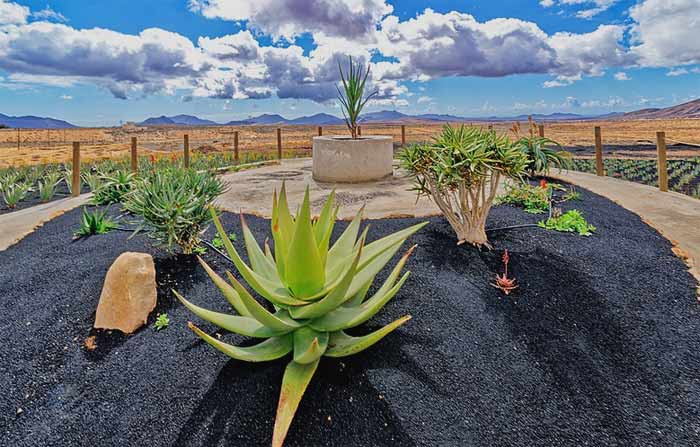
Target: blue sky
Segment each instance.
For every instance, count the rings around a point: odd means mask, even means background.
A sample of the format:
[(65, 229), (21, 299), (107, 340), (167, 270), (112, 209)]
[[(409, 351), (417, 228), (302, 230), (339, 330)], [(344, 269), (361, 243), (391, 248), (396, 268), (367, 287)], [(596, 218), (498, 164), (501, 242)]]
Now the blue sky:
[(0, 0), (0, 113), (11, 115), (29, 114), (56, 117), (84, 126), (112, 125), (156, 115), (190, 114), (223, 122), (261, 113), (278, 113), (290, 117), (323, 112), (338, 114), (333, 97), (337, 78), (336, 61), (345, 54), (373, 62), (373, 88), (380, 90), (380, 98), (369, 110), (396, 109), (406, 113), (448, 113), (471, 116), (566, 112), (588, 115), (671, 105), (697, 98), (700, 93), (700, 45), (694, 45), (700, 20), (700, 0), (463, 0), (459, 1), (317, 0), (312, 12), (303, 8), (306, 3), (295, 0), (116, 0), (108, 1), (69, 0)]

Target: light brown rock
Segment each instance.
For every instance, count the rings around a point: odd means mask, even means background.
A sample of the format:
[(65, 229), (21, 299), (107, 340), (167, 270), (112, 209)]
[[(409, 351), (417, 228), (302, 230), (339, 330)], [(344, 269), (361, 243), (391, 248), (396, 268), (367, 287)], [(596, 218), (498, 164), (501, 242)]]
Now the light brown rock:
[(157, 297), (155, 267), (151, 255), (143, 253), (127, 252), (119, 256), (108, 270), (97, 309), (94, 327), (100, 329), (117, 329), (125, 333), (130, 334), (145, 324), (149, 313), (155, 308)]

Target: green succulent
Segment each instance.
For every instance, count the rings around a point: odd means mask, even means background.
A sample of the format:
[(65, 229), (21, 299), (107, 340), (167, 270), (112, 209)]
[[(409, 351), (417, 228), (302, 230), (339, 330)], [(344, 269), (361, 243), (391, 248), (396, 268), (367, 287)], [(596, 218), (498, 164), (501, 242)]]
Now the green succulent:
[(200, 258), (201, 263), (213, 281), (239, 315), (232, 315), (215, 312), (196, 306), (174, 292), (183, 304), (201, 318), (231, 332), (267, 340), (250, 347), (233, 346), (208, 335), (190, 322), (189, 327), (206, 342), (230, 357), (247, 362), (270, 361), (294, 354), (284, 373), (274, 429), (272, 445), (281, 447), (303, 394), (313, 375), (322, 356), (343, 357), (358, 353), (370, 347), (411, 318), (405, 316), (370, 334), (360, 337), (347, 336), (344, 330), (360, 325), (370, 319), (394, 297), (410, 274), (400, 274), (413, 248), (401, 258), (381, 287), (368, 299), (368, 292), (376, 276), (392, 258), (409, 237), (428, 223), (418, 224), (373, 242), (366, 244), (367, 229), (358, 237), (362, 215), (360, 211), (332, 246), (330, 240), (338, 209), (334, 206), (335, 194), (331, 194), (317, 219), (312, 221), (308, 187), (296, 217), (290, 213), (283, 183), (278, 200), (275, 190), (271, 223), (274, 245), (274, 255), (266, 242), (262, 250), (241, 215), (242, 233), (250, 265), (245, 263), (231, 242), (213, 210), (212, 217), (229, 256), (248, 285), (274, 306), (274, 313), (258, 302), (251, 294), (230, 272), (226, 272), (229, 283), (217, 274)]

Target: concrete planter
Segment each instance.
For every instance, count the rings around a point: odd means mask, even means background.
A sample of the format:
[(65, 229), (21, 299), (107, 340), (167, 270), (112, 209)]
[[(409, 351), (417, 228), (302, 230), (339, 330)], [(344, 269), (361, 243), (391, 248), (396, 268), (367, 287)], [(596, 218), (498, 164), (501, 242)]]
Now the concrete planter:
[(356, 183), (372, 181), (384, 178), (393, 174), (393, 138), (389, 136), (367, 136), (354, 140), (348, 137), (321, 136), (313, 138), (313, 178), (317, 181), (333, 183)]

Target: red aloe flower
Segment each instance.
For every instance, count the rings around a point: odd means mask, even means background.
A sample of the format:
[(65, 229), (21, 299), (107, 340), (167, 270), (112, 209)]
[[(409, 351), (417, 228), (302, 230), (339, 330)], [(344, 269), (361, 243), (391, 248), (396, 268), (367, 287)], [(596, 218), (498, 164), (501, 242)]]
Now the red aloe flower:
[(545, 179), (541, 179), (540, 186), (543, 189), (547, 189), (548, 185), (547, 180)]
[(508, 278), (508, 274), (509, 254), (507, 250), (505, 250), (502, 260), (504, 265), (504, 271), (503, 275), (496, 275), (496, 281), (493, 286), (503, 291), (505, 295), (509, 295), (513, 291), (518, 288), (515, 278)]

